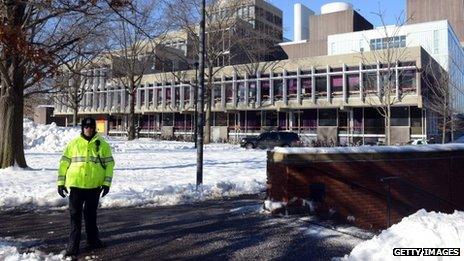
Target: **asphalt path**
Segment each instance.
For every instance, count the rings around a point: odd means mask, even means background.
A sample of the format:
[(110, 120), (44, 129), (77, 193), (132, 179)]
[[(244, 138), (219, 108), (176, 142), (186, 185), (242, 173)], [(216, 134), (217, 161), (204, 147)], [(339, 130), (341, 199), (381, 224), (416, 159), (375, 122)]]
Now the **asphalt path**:
[[(98, 217), (101, 238), (107, 245), (106, 249), (92, 250), (86, 249), (84, 230), (79, 260), (256, 260), (328, 260), (348, 254), (356, 244), (370, 238), (372, 234), (344, 225), (335, 225), (329, 221), (322, 221), (310, 216), (290, 216), (265, 214), (260, 210), (263, 200), (259, 195), (174, 206), (133, 208), (100, 209)], [(67, 240), (69, 223), (68, 212), (64, 211), (32, 212), (0, 212), (0, 238), (20, 239), (24, 242), (21, 252), (37, 249), (46, 253), (59, 253), (64, 249)]]

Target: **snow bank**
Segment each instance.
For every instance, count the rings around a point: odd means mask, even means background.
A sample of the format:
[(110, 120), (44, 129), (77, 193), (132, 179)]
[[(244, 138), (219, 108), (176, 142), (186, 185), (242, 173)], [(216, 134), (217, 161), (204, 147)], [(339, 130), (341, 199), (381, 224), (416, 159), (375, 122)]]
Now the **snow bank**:
[[(230, 144), (210, 144), (205, 146), (204, 155), (204, 170), (203, 185), (197, 190), (196, 185), (196, 150), (193, 143), (166, 141), (157, 141), (150, 139), (141, 139), (129, 141), (119, 138), (108, 138), (109, 143), (112, 147), (116, 164), (114, 174), (113, 183), (109, 194), (101, 200), (102, 207), (151, 206), (182, 204), (211, 199), (248, 194), (254, 194), (264, 191), (266, 187), (266, 151), (258, 150), (246, 150)], [(57, 168), (61, 154), (67, 142), (79, 134), (80, 130), (73, 128), (62, 128), (55, 125), (37, 125), (25, 119), (25, 136), (27, 140), (26, 160), (31, 169), (11, 168), (0, 170), (0, 210), (15, 209), (45, 209), (66, 207), (68, 199), (62, 199), (56, 192)]]
[(274, 149), (274, 152), (282, 153), (287, 154), (327, 154), (350, 153), (395, 153), (418, 152), (450, 151), (460, 150), (464, 150), (464, 144), (432, 144), (434, 145), (398, 146), (371, 146), (349, 147), (327, 147), (305, 148), (284, 148), (278, 147)]
[(66, 144), (73, 138), (77, 136), (81, 131), (79, 127), (73, 128), (69, 128), (59, 127), (54, 123), (47, 125), (39, 125), (28, 119), (24, 119), (23, 123), (24, 125), (24, 148), (32, 151), (47, 152), (61, 152)]
[[(447, 214), (432, 212), (428, 212), (421, 210), (416, 213), (403, 219), (400, 223), (396, 224), (370, 240), (358, 244), (352, 251), (349, 256), (345, 256), (342, 260), (399, 260), (399, 257), (393, 257), (393, 248), (459, 248), (463, 256), (464, 244), (464, 212), (455, 211), (453, 214)], [(404, 257), (404, 260), (433, 260), (462, 260), (462, 257), (426, 257), (420, 256), (418, 257)]]
[(0, 239), (0, 260), (8, 261), (12, 261), (29, 260), (29, 261), (42, 260), (52, 261), (57, 260), (64, 260), (63, 254), (56, 255), (50, 254), (45, 254), (39, 251), (37, 251), (26, 253), (20, 253), (17, 247), (18, 243), (14, 243), (10, 242)]

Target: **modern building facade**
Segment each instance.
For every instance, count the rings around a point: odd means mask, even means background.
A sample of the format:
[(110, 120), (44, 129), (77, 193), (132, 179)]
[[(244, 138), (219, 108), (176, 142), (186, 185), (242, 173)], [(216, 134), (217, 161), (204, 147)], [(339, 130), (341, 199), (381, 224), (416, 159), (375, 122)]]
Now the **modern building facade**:
[[(403, 33), (392, 41), (404, 52), (400, 59), (389, 65), (377, 58), (376, 52), (383, 47), (382, 35), (367, 22), (352, 10), (343, 8), (337, 11), (321, 15), (326, 18), (311, 20), (308, 44), (314, 39), (321, 43), (315, 49), (325, 48), (324, 55), (316, 55), (307, 50), (288, 59), (273, 62), (272, 66), (265, 66), (267, 62), (260, 63), (265, 70), (250, 74), (237, 73), (239, 66), (222, 67), (213, 80), (214, 84), (211, 93), (212, 123), (213, 140), (237, 141), (241, 136), (255, 134), (272, 129), (297, 131), (306, 142), (317, 140), (337, 144), (375, 144), (385, 140), (385, 119), (378, 110), (381, 105), (376, 97), (383, 96), (385, 75), (392, 75), (394, 86), (389, 95), (396, 100), (392, 109), (391, 139), (393, 143), (404, 143), (412, 139), (429, 138), (437, 134), (436, 117), (427, 108), (424, 95), (428, 87), (422, 79), (424, 67), (432, 60), (449, 71), (454, 69), (446, 63), (450, 57), (461, 57), (464, 51), (456, 46), (457, 37), (449, 23), (445, 21), (421, 24), (409, 25), (399, 31)], [(152, 137), (160, 135), (165, 137), (190, 138), (193, 131), (195, 74), (194, 70), (183, 71), (184, 78), (180, 79), (165, 73), (146, 74), (137, 93), (136, 109), (140, 134)], [(81, 116), (92, 115), (106, 121), (110, 134), (126, 134), (129, 98), (126, 92), (112, 80), (104, 77), (96, 77), (87, 83), (93, 86), (82, 103)], [(325, 45), (322, 29), (330, 22), (328, 18), (338, 16), (353, 22), (341, 32), (351, 29), (350, 33), (326, 35)], [(66, 117), (71, 114), (70, 109), (56, 104), (55, 115)], [(106, 75), (97, 68), (95, 75)], [(463, 64), (463, 60), (457, 58), (458, 64)], [(360, 37), (368, 41), (361, 44)], [(357, 18), (361, 22), (355, 27)], [(316, 26), (320, 32), (314, 32)]]

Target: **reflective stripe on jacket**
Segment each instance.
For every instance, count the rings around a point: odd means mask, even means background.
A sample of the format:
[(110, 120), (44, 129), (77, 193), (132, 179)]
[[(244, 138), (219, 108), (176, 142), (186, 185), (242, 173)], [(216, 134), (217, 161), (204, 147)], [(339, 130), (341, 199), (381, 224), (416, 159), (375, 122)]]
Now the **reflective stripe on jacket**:
[[(57, 184), (69, 187), (83, 188), (87, 189), (100, 187), (101, 185), (111, 186), (113, 174), (114, 162), (109, 144), (101, 137), (97, 133), (89, 142), (81, 136), (74, 139), (67, 145), (61, 158), (59, 167)], [(97, 153), (97, 147), (96, 140), (100, 140)]]

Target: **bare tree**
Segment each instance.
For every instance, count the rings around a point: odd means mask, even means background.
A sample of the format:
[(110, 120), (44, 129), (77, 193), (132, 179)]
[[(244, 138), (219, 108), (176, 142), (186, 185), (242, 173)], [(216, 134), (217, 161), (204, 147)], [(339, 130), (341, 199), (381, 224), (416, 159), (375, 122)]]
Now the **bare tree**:
[(80, 1), (63, 0), (49, 1), (29, 0), (25, 1), (13, 0), (2, 0), (0, 4), (0, 14), (2, 23), (0, 25), (0, 157), (0, 168), (5, 168), (11, 166), (28, 167), (24, 156), (23, 137), (23, 124), (24, 102), (25, 97), (48, 91), (51, 87), (43, 80), (52, 76), (73, 47), (90, 32), (84, 29), (94, 30), (99, 23), (98, 20), (107, 18), (105, 14), (124, 5), (128, 1), (104, 0)]
[[(210, 101), (215, 78), (220, 71), (225, 67), (234, 63), (236, 52), (232, 51), (236, 48), (238, 40), (242, 37), (240, 29), (245, 22), (237, 16), (238, 10), (242, 7), (250, 2), (246, 0), (231, 1), (217, 0), (209, 0), (207, 5), (205, 21), (206, 25), (206, 44), (205, 48), (206, 56), (205, 63), (206, 69), (205, 76), (206, 80), (205, 97), (205, 101)], [(200, 1), (196, 0), (183, 0), (171, 4), (169, 12), (174, 25), (185, 32), (192, 41), (194, 51), (194, 55), (193, 59), (198, 59), (199, 41), (199, 34), (198, 25), (200, 10)], [(206, 113), (205, 118), (205, 123), (204, 144), (210, 143), (211, 127), (211, 102), (206, 102), (204, 109)]]
[(111, 40), (107, 45), (107, 55), (111, 64), (114, 84), (119, 85), (129, 97), (128, 134), (128, 140), (135, 140), (136, 134), (135, 104), (137, 91), (141, 84), (145, 74), (152, 73), (156, 70), (156, 56), (157, 43), (151, 39), (162, 36), (166, 31), (167, 26), (162, 18), (162, 0), (152, 0), (134, 4), (136, 12), (132, 10), (122, 11), (115, 21), (109, 27), (109, 33)]
[(401, 29), (411, 18), (404, 18), (401, 14), (397, 19), (394, 27), (388, 26), (385, 21), (385, 16), (384, 12), (378, 11), (375, 15), (379, 17), (382, 25), (380, 31), (382, 37), (379, 46), (372, 44), (370, 53), (368, 54), (361, 52), (360, 54), (363, 64), (374, 65), (381, 64), (379, 80), (377, 78), (377, 72), (371, 74), (367, 73), (366, 80), (367, 85), (363, 89), (363, 96), (366, 102), (376, 108), (379, 113), (385, 120), (385, 143), (391, 146), (391, 131), (392, 107), (400, 103), (407, 93), (397, 89), (397, 81), (401, 79), (404, 72), (395, 70), (399, 63), (407, 56), (407, 47), (405, 43), (405, 36), (401, 34)]
[[(448, 134), (462, 127), (459, 120), (456, 116), (457, 112), (454, 107), (455, 101), (453, 94), (459, 89), (454, 80), (456, 78), (451, 71), (447, 71), (440, 66), (437, 62), (431, 59), (423, 66), (421, 75), (426, 87), (424, 91), (425, 102), (428, 109), (440, 118), (439, 125), (441, 132), (441, 142), (445, 144), (448, 140)], [(450, 63), (454, 63), (453, 59), (450, 59)]]
[(73, 126), (77, 125), (78, 112), (81, 106), (81, 103), (87, 92), (91, 90), (91, 86), (88, 82), (91, 76), (88, 72), (95, 67), (99, 66), (98, 61), (98, 57), (103, 51), (101, 42), (99, 45), (99, 40), (104, 40), (105, 36), (95, 33), (93, 33), (80, 42), (73, 50), (71, 50), (69, 59), (63, 63), (55, 79), (56, 91), (60, 94), (54, 95), (55, 101), (66, 107), (71, 108), (73, 112), (73, 118), (72, 122)]

